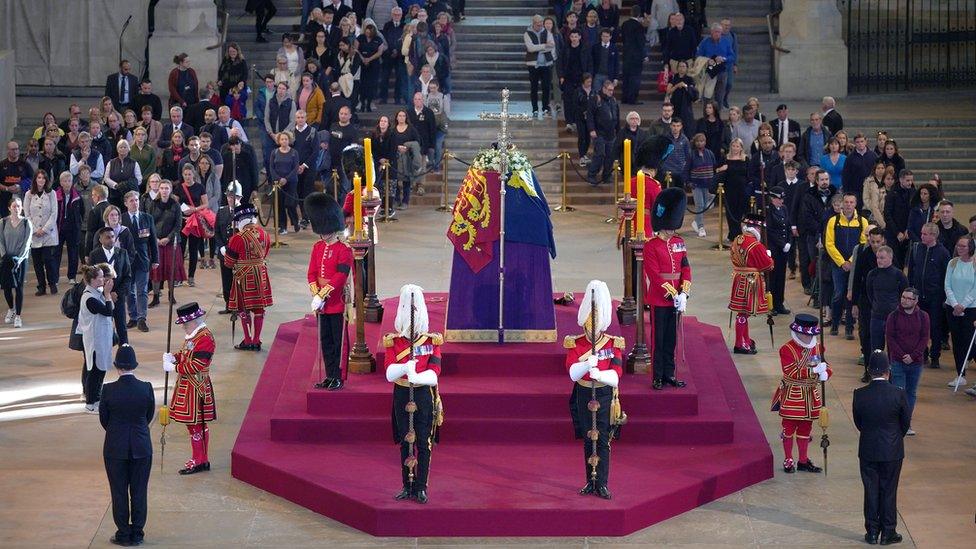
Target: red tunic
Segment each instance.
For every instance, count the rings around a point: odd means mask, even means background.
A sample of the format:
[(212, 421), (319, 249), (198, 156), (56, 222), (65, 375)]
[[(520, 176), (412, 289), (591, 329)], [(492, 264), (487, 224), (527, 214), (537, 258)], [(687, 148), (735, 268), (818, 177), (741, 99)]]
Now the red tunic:
[[(781, 383), (774, 395), (773, 404), (779, 403), (779, 414), (782, 418), (796, 420), (813, 420), (819, 418), (823, 402), (820, 387), (819, 375), (813, 372), (813, 368), (822, 361), (823, 345), (819, 344), (807, 361), (801, 361), (806, 350), (792, 339), (780, 348), (780, 358), (783, 375)], [(827, 373), (828, 377), (832, 375), (832, 371), (828, 365)]]
[(728, 307), (732, 311), (754, 315), (767, 313), (771, 307), (766, 297), (766, 283), (762, 273), (773, 270), (774, 264), (765, 246), (751, 234), (745, 233), (736, 237), (730, 248), (730, 254), (733, 267), (731, 296)]
[(312, 293), (320, 296), (326, 303), (320, 311), (321, 314), (334, 314), (344, 312), (343, 290), (353, 265), (353, 255), (352, 250), (346, 243), (337, 240), (330, 245), (323, 240), (319, 240), (313, 246), (307, 273), (307, 280)]
[[(420, 373), (429, 370), (434, 371), (439, 378), (441, 371), (441, 352), (440, 348), (443, 342), (443, 336), (438, 333), (425, 333), (417, 336), (413, 351), (414, 358), (417, 362), (416, 372)], [(403, 363), (410, 359), (410, 347), (407, 338), (395, 333), (391, 333), (384, 336), (383, 343), (386, 349), (384, 363), (386, 369), (397, 363)], [(404, 384), (408, 381), (405, 374), (400, 379)]]
[(271, 241), (266, 231), (256, 224), (251, 224), (232, 236), (228, 242), (223, 264), (234, 271), (228, 305), (228, 309), (234, 311), (262, 309), (273, 305), (273, 296), (265, 260), (270, 250)]
[[(622, 352), (625, 343), (624, 338), (603, 334), (597, 341), (596, 348), (598, 361), (597, 368), (602, 371), (611, 370), (616, 371), (618, 378), (622, 376)], [(592, 353), (593, 346), (586, 335), (576, 335), (574, 336), (566, 336), (564, 340), (564, 346), (567, 350), (567, 354), (565, 364), (568, 372), (573, 364), (587, 359)], [(588, 382), (592, 380), (587, 372), (579, 381)]]
[(190, 339), (185, 339), (182, 347), (175, 355), (177, 377), (172, 396), (170, 407), (170, 418), (174, 421), (186, 424), (197, 424), (214, 421), (216, 417), (216, 409), (213, 388), (209, 373), (209, 369), (215, 349), (215, 340), (210, 329), (203, 325)]
[(680, 236), (675, 235), (666, 241), (660, 233), (649, 239), (644, 245), (644, 279), (645, 287), (644, 302), (652, 306), (673, 306), (673, 297), (680, 292), (689, 293), (691, 285), (691, 270), (684, 241)]
[[(645, 225), (644, 230), (645, 234), (649, 235), (653, 234), (650, 214), (656, 198), (662, 189), (661, 184), (655, 179), (645, 174)], [(630, 196), (636, 200), (637, 194), (637, 177), (633, 176), (631, 182), (631, 191)], [(634, 235), (637, 229), (636, 222), (636, 212), (631, 227), (631, 234)], [(623, 236), (624, 220), (620, 220), (620, 236)]]

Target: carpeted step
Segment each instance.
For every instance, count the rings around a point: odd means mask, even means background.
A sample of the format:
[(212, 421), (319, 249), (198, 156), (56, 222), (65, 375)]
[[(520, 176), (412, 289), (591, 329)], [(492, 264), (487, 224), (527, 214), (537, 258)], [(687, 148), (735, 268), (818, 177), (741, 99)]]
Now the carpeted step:
[[(439, 390), (450, 417), (540, 418), (565, 417), (572, 384), (567, 375), (522, 376), (510, 378), (462, 375), (441, 377)], [(351, 375), (344, 390), (337, 392), (311, 390), (307, 392), (307, 412), (314, 416), (334, 417), (338, 414), (346, 414), (351, 407), (366, 415), (390, 414), (392, 387), (382, 374), (371, 375)], [(693, 385), (679, 391), (651, 391), (649, 377), (624, 375), (620, 388), (620, 398), (629, 416), (636, 417), (689, 416), (698, 413), (698, 395)], [(499, 371), (503, 370), (505, 364), (498, 364)]]

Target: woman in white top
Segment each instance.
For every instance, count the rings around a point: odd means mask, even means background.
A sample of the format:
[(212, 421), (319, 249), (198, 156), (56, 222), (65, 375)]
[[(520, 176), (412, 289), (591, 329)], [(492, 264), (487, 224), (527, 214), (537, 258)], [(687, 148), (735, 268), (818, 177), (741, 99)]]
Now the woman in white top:
[(82, 271), (85, 288), (79, 303), (76, 333), (82, 335), (85, 357), (85, 363), (82, 375), (83, 390), (86, 403), (86, 410), (90, 413), (97, 413), (103, 379), (106, 372), (112, 363), (112, 351), (114, 332), (113, 316), (114, 304), (112, 293), (114, 286), (114, 274), (110, 265), (104, 263), (93, 266), (83, 266)]
[(288, 33), (284, 33), (282, 37), (282, 45), (277, 52), (277, 57), (285, 57), (288, 69), (292, 74), (299, 74), (305, 68), (305, 57), (302, 48), (294, 43), (292, 35)]
[(946, 305), (949, 307), (948, 326), (952, 341), (952, 348), (955, 361), (957, 376), (947, 384), (952, 387), (966, 385), (966, 380), (961, 371), (968, 360), (967, 352), (974, 333), (974, 321), (976, 321), (976, 269), (974, 269), (973, 256), (976, 251), (976, 243), (970, 234), (959, 238), (955, 246), (956, 257), (950, 260), (947, 267), (945, 278)]
[(46, 295), (49, 286), (52, 295), (59, 293), (57, 286), (59, 273), (57, 251), (59, 241), (57, 227), (58, 204), (56, 194), (52, 189), (48, 174), (43, 170), (38, 170), (34, 175), (30, 190), (25, 195), (24, 208), (26, 217), (30, 220), (33, 227), (31, 246), (31, 257), (37, 281), (36, 297)]

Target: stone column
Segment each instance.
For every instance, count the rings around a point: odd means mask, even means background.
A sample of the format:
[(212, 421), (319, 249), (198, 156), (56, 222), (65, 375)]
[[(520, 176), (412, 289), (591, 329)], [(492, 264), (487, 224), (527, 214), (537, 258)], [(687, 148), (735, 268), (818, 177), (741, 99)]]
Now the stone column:
[(843, 40), (842, 19), (835, 0), (788, 0), (784, 5), (780, 18), (779, 28), (780, 32), (779, 45), (791, 53), (776, 52), (776, 64), (780, 96), (795, 99), (819, 99), (824, 96), (843, 97), (847, 96), (847, 76), (848, 50)]
[(211, 0), (175, 0), (160, 3), (155, 10), (155, 30), (149, 42), (150, 75), (154, 85), (154, 92), (161, 96), (165, 106), (168, 96), (167, 78), (174, 67), (173, 56), (183, 52), (188, 54), (191, 66), (196, 73), (201, 89), (205, 87), (207, 81), (216, 81), (221, 53), (220, 49), (206, 50), (207, 47), (217, 44), (220, 38), (217, 28), (217, 17), (215, 3)]
[(0, 139), (4, 144), (13, 137), (13, 130), (17, 123), (16, 95), (15, 91), (16, 69), (14, 50), (0, 50)]

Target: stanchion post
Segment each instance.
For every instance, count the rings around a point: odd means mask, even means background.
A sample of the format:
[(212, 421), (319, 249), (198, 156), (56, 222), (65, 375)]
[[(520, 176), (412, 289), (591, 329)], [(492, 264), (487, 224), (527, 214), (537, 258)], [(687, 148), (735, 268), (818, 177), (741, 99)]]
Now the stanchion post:
[(717, 250), (722, 251), (724, 250), (724, 222), (725, 218), (724, 201), (724, 185), (719, 182), (717, 190), (718, 214), (718, 239)]
[(555, 211), (570, 212), (577, 210), (568, 204), (567, 183), (568, 172), (567, 171), (568, 167), (569, 153), (565, 151), (559, 154), (562, 158), (562, 175), (561, 204), (552, 209)]
[(338, 192), (339, 188), (338, 189), (339, 180), (338, 173), (336, 169), (332, 169), (333, 194), (333, 198), (338, 202), (339, 202)]
[(287, 246), (287, 244), (279, 240), (279, 219), (280, 197), (280, 184), (276, 182), (273, 186), (274, 193), (273, 200), (273, 213), (274, 241), (271, 247), (274, 248), (279, 248)]
[(366, 279), (369, 290), (364, 299), (364, 321), (372, 323), (382, 323), (384, 309), (376, 294), (376, 257), (375, 234), (376, 212), (381, 202), (377, 192), (364, 199), (362, 203), (369, 221), (368, 225), (367, 236), (369, 247), (366, 253), (368, 257)]
[(390, 165), (387, 163), (380, 165), (384, 171), (384, 200), (383, 204), (384, 208), (384, 216), (379, 222), (386, 223), (399, 221), (395, 218), (391, 217), (390, 212)]
[(631, 325), (636, 322), (637, 308), (634, 294), (633, 279), (634, 281), (632, 254), (629, 244), (632, 236), (632, 229), (636, 208), (636, 200), (632, 197), (627, 195), (622, 197), (617, 203), (624, 228), (623, 239), (621, 243), (624, 279), (624, 296), (616, 311), (618, 322), (621, 326)]
[(452, 210), (448, 205), (448, 183), (449, 179), (448, 170), (448, 161), (451, 156), (449, 151), (445, 149), (442, 155), (441, 163), (442, 175), (442, 197), (440, 206), (435, 210), (441, 212), (447, 212)]
[[(636, 295), (637, 319), (636, 340), (634, 346), (628, 356), (627, 363), (627, 373), (646, 373), (650, 366), (651, 357), (646, 342), (643, 308), (644, 300), (642, 284), (638, 284), (635, 291)], [(631, 240), (630, 247), (635, 258), (638, 274), (643, 272), (643, 248), (646, 241), (638, 232), (638, 237)]]

